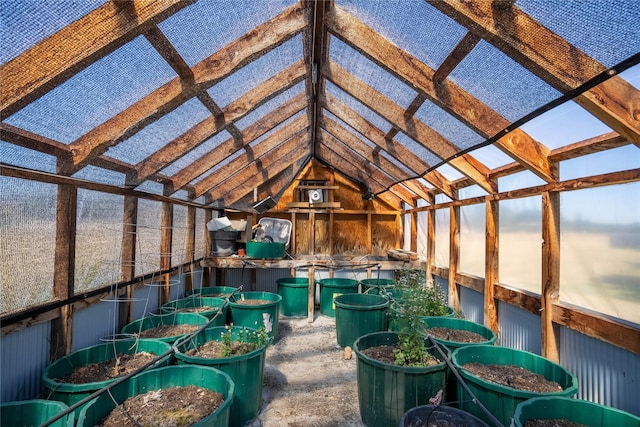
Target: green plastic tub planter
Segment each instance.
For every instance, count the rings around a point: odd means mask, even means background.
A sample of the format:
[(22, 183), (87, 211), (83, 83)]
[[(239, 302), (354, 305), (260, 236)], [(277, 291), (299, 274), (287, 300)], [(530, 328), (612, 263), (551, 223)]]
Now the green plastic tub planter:
[(320, 287), (320, 313), (329, 317), (335, 317), (335, 309), (334, 298), (340, 295), (351, 293), (358, 293), (358, 281), (354, 279), (344, 278), (326, 278), (319, 281)]
[(118, 405), (122, 403), (128, 398), (149, 392), (154, 390), (193, 385), (222, 393), (224, 397), (224, 402), (216, 411), (198, 422), (193, 426), (218, 426), (225, 427), (230, 426), (230, 412), (235, 392), (235, 385), (227, 374), (215, 368), (195, 365), (174, 365), (141, 373), (124, 382), (117, 385), (110, 390), (111, 394), (105, 392), (85, 405), (79, 413), (77, 427), (91, 427), (97, 425)]
[[(43, 375), (43, 384), (48, 399), (59, 401), (71, 406), (114, 381), (118, 378), (81, 384), (68, 383), (59, 381), (76, 368), (94, 363), (99, 363), (111, 360), (118, 354), (132, 354), (140, 352), (147, 352), (157, 356), (166, 356), (152, 367), (156, 368), (169, 364), (172, 359), (170, 344), (158, 340), (148, 339), (124, 339), (104, 343), (78, 350), (56, 360), (45, 368)], [(80, 409), (76, 409), (77, 414)]]
[(361, 291), (363, 293), (380, 295), (382, 290), (384, 291), (381, 293), (387, 293), (392, 295), (396, 284), (396, 281), (393, 279), (377, 278), (368, 278), (360, 281)]
[[(224, 327), (214, 327), (205, 330), (195, 336), (192, 342), (179, 345), (175, 354), (179, 364), (194, 364), (214, 367), (228, 374), (236, 386), (234, 401), (231, 408), (230, 421), (230, 426), (242, 426), (248, 421), (254, 418), (260, 409), (262, 402), (262, 395), (264, 370), (266, 355), (266, 344), (247, 354), (223, 358), (207, 358), (189, 355), (185, 354), (188, 350), (199, 347), (210, 340), (221, 341), (223, 333), (228, 329)], [(236, 326), (230, 326), (231, 336), (233, 341), (241, 340), (244, 335), (240, 332), (246, 329), (250, 334), (257, 330)]]
[(515, 427), (523, 427), (525, 422), (536, 419), (544, 420), (565, 419), (578, 424), (587, 425), (591, 427), (607, 427), (611, 426), (622, 427), (640, 427), (640, 417), (631, 414), (614, 408), (583, 400), (557, 396), (549, 397), (545, 396), (532, 398), (517, 404), (513, 420)]
[[(124, 326), (122, 330), (122, 334), (135, 335), (139, 334), (141, 331), (145, 331), (163, 325), (185, 325), (204, 326), (209, 320), (205, 316), (194, 313), (170, 313), (172, 314), (156, 315), (147, 316), (132, 322)], [(167, 337), (153, 338), (168, 343), (172, 343), (179, 339), (189, 335), (190, 334), (181, 334)]]
[(246, 257), (254, 259), (280, 259), (284, 257), (285, 253), (285, 244), (281, 242), (255, 242), (251, 241), (246, 243)]
[(208, 286), (185, 292), (185, 298), (193, 295), (197, 295), (205, 297), (212, 297), (225, 299), (229, 297), (234, 292), (238, 290), (238, 289), (234, 287), (222, 286)]
[[(441, 390), (445, 391), (446, 381), (446, 365), (444, 361), (436, 365), (427, 367), (409, 367), (386, 363), (370, 358), (362, 353), (366, 349), (381, 345), (393, 345), (398, 343), (398, 333), (385, 331), (368, 334), (357, 339), (354, 344), (354, 348), (357, 358), (357, 384), (359, 405), (361, 418), (364, 424), (369, 427), (398, 426), (405, 412), (414, 407), (427, 404), (430, 397), (434, 396)], [(435, 347), (430, 347), (429, 352), (436, 357), (440, 358)]]
[[(211, 326), (224, 326), (226, 322), (227, 306), (224, 305), (225, 300), (221, 298), (194, 296), (176, 300), (163, 304), (160, 311), (164, 314), (168, 314), (180, 312), (188, 312), (189, 309), (197, 309), (201, 307), (208, 307), (211, 309), (205, 310), (193, 310), (198, 314), (205, 316), (210, 320), (217, 316)], [(223, 312), (217, 315), (219, 311)]]
[(406, 412), (402, 418), (400, 423), (400, 427), (429, 426), (433, 425), (474, 427), (489, 427), (489, 425), (473, 415), (454, 407), (430, 405), (422, 405), (411, 409)]
[(350, 293), (337, 296), (334, 298), (335, 306), (337, 342), (341, 347), (352, 346), (356, 339), (369, 333), (386, 331), (388, 326), (388, 320), (387, 311), (389, 304), (389, 300), (379, 295), (367, 294)]
[[(305, 277), (287, 277), (283, 278), (277, 279), (278, 293), (282, 298), (280, 312), (283, 316), (292, 317), (308, 317), (308, 311), (309, 279)], [(315, 298), (315, 283), (314, 285), (314, 300)]]
[(229, 303), (231, 314), (231, 318), (233, 325), (257, 329), (264, 325), (267, 333), (273, 342), (277, 341), (281, 298), (281, 296), (275, 293), (258, 291), (236, 293), (230, 298)]
[[(543, 396), (560, 396), (569, 397), (574, 395), (578, 389), (577, 377), (561, 366), (545, 358), (529, 352), (504, 347), (488, 345), (461, 346), (452, 353), (452, 361), (470, 390), (492, 415), (505, 425), (509, 425), (518, 404), (530, 398)], [(515, 365), (537, 374), (542, 375), (545, 379), (556, 382), (562, 387), (562, 391), (541, 393), (516, 389), (489, 382), (461, 368), (464, 364), (473, 362), (484, 364)], [(460, 408), (477, 416), (487, 422), (491, 422), (488, 418), (472, 400), (459, 384), (457, 391)]]
[[(4, 427), (38, 426), (43, 424), (68, 409), (68, 406), (62, 402), (42, 399), (31, 400), (1, 403), (0, 408), (0, 424)], [(71, 412), (50, 424), (53, 427), (74, 427), (75, 423), (74, 413)]]

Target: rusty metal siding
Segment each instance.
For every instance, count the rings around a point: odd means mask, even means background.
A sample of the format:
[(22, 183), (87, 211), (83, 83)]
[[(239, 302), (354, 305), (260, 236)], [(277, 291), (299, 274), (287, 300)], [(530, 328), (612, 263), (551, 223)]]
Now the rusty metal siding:
[(38, 397), (42, 386), (41, 379), (44, 368), (48, 365), (49, 361), (51, 326), (51, 322), (43, 322), (0, 337), (0, 396), (1, 402), (6, 402), (31, 399)]
[(575, 397), (581, 399), (609, 406), (640, 416), (640, 400), (638, 395), (640, 391), (640, 355), (622, 349), (565, 327), (560, 327), (560, 364), (578, 377), (579, 391)]
[(500, 333), (498, 345), (526, 351), (540, 355), (541, 353), (541, 324), (540, 317), (504, 302), (499, 301), (498, 308), (499, 318), (498, 325)]

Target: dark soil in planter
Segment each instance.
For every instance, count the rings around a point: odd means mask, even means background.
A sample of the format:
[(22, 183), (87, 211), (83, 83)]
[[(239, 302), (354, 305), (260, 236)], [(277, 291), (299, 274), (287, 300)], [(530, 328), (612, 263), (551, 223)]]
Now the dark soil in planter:
[(565, 419), (555, 419), (551, 420), (535, 419), (531, 419), (533, 420), (528, 420), (524, 422), (524, 427), (588, 427), (587, 425), (576, 423), (572, 421)]
[(232, 302), (234, 302), (234, 304), (243, 305), (264, 305), (269, 304), (274, 302), (270, 300), (258, 299), (240, 299)]
[(212, 311), (216, 308), (215, 307), (203, 306), (199, 306), (197, 307), (188, 307), (176, 309), (175, 312), (198, 313), (208, 311)]
[(191, 333), (195, 331), (201, 327), (197, 325), (185, 325), (163, 325), (141, 331), (139, 334), (139, 338), (162, 338)]
[[(383, 345), (379, 346), (370, 347), (361, 351), (365, 355), (370, 358), (386, 363), (391, 364), (395, 364), (395, 356), (394, 351), (399, 349), (399, 345)], [(432, 356), (430, 355), (428, 362), (424, 365), (426, 366), (438, 365), (441, 362)]]
[(178, 426), (190, 426), (214, 412), (224, 401), (224, 397), (221, 393), (195, 386), (188, 386), (184, 387), (174, 387), (157, 390), (129, 398), (121, 404), (121, 408), (116, 408), (103, 420), (102, 427), (157, 426), (169, 427)]
[(545, 379), (542, 375), (536, 374), (524, 368), (513, 365), (481, 364), (482, 363), (466, 363), (462, 368), (474, 375), (484, 380), (515, 389), (520, 390), (543, 393), (563, 391), (562, 387), (558, 383)]
[(469, 343), (476, 343), (483, 342), (487, 341), (487, 338), (477, 333), (471, 331), (463, 330), (441, 327), (428, 328), (429, 334), (436, 338), (447, 341)]
[[(219, 341), (208, 341), (196, 349), (192, 349), (185, 352), (186, 355), (205, 358), (215, 358), (230, 357), (228, 356), (223, 356), (223, 352), (224, 344)], [(232, 356), (240, 355), (248, 353), (256, 349), (256, 345), (244, 342), (231, 342), (231, 350)]]
[(70, 373), (58, 381), (72, 384), (82, 384), (107, 380), (126, 375), (138, 369), (155, 358), (156, 356), (147, 352), (140, 352), (133, 354), (124, 354), (120, 353), (117, 357), (110, 360), (98, 363), (93, 363), (77, 367)]

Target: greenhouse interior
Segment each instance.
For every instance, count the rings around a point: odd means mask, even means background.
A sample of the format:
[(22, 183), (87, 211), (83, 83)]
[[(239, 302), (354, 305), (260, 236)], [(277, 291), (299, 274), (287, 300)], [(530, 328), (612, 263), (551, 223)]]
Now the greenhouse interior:
[[(185, 425), (246, 426), (431, 426), (430, 420), (456, 416), (462, 426), (539, 426), (542, 420), (565, 420), (571, 426), (640, 426), (640, 1), (619, 0), (1, 0), (0, 5), (0, 413), (2, 426)], [(515, 374), (497, 371), (512, 366), (555, 388), (515, 389)], [(462, 341), (450, 337), (459, 330), (476, 332), (484, 341)], [(401, 364), (415, 350), (434, 364)], [(494, 378), (481, 377), (471, 366), (495, 368)], [(392, 351), (390, 363), (373, 357), (382, 347)], [(204, 356), (205, 345), (222, 347), (222, 354)], [(438, 303), (446, 314), (420, 311)], [(173, 336), (152, 335), (156, 328), (172, 329)], [(230, 353), (244, 342), (248, 353)], [(100, 371), (101, 379), (87, 376), (90, 369)]]

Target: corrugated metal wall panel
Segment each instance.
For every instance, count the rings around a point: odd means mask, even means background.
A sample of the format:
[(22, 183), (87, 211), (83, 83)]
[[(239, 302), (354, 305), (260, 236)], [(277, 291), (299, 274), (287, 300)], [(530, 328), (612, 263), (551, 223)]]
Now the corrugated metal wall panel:
[(135, 320), (157, 311), (159, 304), (159, 296), (160, 288), (157, 286), (142, 286), (134, 291), (133, 314), (133, 320)]
[(256, 272), (256, 290), (274, 293), (278, 293), (278, 289), (277, 280), (284, 277), (291, 277), (291, 273), (290, 269), (257, 269)]
[(28, 327), (4, 336), (0, 337), (0, 402), (6, 402), (37, 398), (41, 390), (41, 380), (42, 372), (49, 362), (51, 323), (47, 322)]
[(499, 301), (498, 308), (499, 318), (498, 325), (500, 333), (497, 344), (519, 350), (528, 351), (540, 355), (541, 353), (541, 324), (540, 317), (506, 303)]
[(478, 292), (468, 288), (460, 287), (460, 306), (465, 319), (478, 323), (483, 324), (484, 312), (484, 296)]
[(582, 399), (613, 407), (640, 416), (640, 355), (622, 349), (587, 336), (579, 332), (560, 326), (560, 364), (578, 377), (579, 390), (576, 398)]
[(76, 351), (80, 349), (101, 343), (100, 339), (117, 333), (118, 311), (118, 304), (112, 301), (103, 301), (74, 313), (73, 330), (73, 338), (72, 351)]

